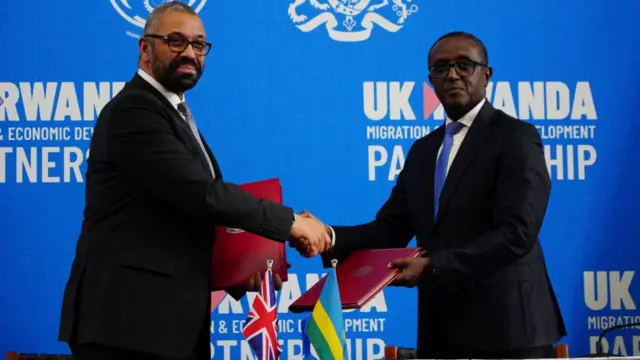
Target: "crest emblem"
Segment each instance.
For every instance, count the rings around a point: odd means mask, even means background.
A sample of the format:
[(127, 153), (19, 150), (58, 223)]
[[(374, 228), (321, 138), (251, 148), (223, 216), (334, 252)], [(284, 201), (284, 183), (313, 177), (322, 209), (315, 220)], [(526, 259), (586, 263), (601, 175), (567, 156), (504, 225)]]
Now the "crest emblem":
[[(180, 0), (110, 0), (111, 4), (121, 17), (128, 21), (131, 24), (141, 29), (143, 29), (146, 22), (146, 19), (154, 8), (162, 4)], [(180, 2), (185, 3), (194, 9), (198, 14), (206, 3), (207, 0), (185, 0)], [(126, 34), (135, 38), (139, 38), (140, 35), (127, 30)]]
[(353, 274), (353, 276), (357, 277), (361, 277), (366, 275), (370, 273), (373, 269), (373, 267), (371, 266), (365, 266), (358, 268)]
[[(418, 6), (414, 4), (408, 4), (411, 0), (295, 0), (288, 6), (288, 14), (293, 23), (303, 32), (310, 32), (324, 24), (331, 39), (342, 42), (359, 42), (368, 40), (375, 25), (394, 33), (400, 30), (410, 15), (418, 11)], [(322, 11), (317, 15), (311, 18), (297, 9), (308, 1), (308, 8), (313, 9), (315, 13)], [(379, 9), (392, 16), (386, 17), (378, 13)]]

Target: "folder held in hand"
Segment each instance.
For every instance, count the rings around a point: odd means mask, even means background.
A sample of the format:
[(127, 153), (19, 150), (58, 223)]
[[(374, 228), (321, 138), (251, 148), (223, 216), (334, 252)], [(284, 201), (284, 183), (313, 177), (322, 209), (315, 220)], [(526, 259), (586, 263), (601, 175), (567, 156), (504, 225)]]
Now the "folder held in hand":
[[(344, 260), (336, 265), (336, 272), (341, 301), (343, 309), (357, 309), (363, 307), (387, 286), (393, 282), (400, 273), (400, 269), (389, 268), (388, 264), (399, 258), (408, 257), (417, 257), (423, 254), (422, 248), (396, 248), (394, 249), (372, 249), (355, 251)], [(317, 283), (290, 305), (289, 310), (295, 313), (313, 310), (326, 280), (326, 275)]]
[[(287, 281), (288, 275), (285, 244), (239, 229), (229, 228), (225, 226), (217, 226), (212, 252), (211, 271), (211, 280), (212, 290), (222, 290), (230, 287), (246, 285), (247, 281), (259, 272), (264, 273), (267, 268), (267, 260), (273, 260), (272, 272), (279, 275), (283, 282)], [(278, 178), (265, 180), (239, 185), (244, 190), (259, 198), (269, 200), (276, 203), (282, 203), (282, 189)]]

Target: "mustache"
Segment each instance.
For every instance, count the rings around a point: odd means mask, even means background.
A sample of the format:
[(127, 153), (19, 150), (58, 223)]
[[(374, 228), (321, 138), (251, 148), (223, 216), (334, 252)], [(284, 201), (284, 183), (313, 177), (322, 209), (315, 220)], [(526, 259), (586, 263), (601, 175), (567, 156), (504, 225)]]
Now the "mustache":
[(187, 58), (183, 57), (178, 59), (173, 62), (172, 61), (171, 67), (173, 71), (182, 65), (189, 65), (193, 66), (196, 70), (199, 73), (202, 69), (199, 63), (194, 60)]

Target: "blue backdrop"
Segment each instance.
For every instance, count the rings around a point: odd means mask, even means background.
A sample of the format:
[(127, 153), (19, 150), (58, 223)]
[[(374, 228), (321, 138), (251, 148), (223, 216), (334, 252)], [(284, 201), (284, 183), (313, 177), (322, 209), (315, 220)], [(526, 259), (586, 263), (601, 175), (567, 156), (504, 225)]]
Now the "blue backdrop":
[[(635, 24), (639, 1), (552, 0), (418, 1), (347, 0), (296, 1), (189, 1), (201, 14), (213, 46), (201, 82), (187, 96), (200, 127), (219, 160), (227, 180), (240, 183), (278, 176), (283, 183), (285, 202), (299, 211), (309, 209), (329, 224), (354, 224), (370, 220), (388, 195), (411, 143), (442, 123), (444, 116), (427, 84), (426, 53), (435, 39), (447, 31), (467, 30), (484, 39), (495, 74), (487, 95), (492, 104), (536, 125), (541, 132), (554, 184), (550, 206), (542, 232), (542, 242), (570, 335), (565, 340), (573, 356), (593, 351), (596, 336), (609, 325), (639, 320), (640, 280), (636, 280), (640, 195), (637, 190), (640, 176), (635, 157), (640, 151), (636, 127), (640, 52)], [(136, 72), (137, 40), (145, 17), (161, 0), (35, 1), (9, 1), (2, 4), (0, 75), (0, 203), (4, 214), (0, 221), (0, 351), (67, 352), (66, 346), (56, 341), (60, 304), (82, 219), (85, 161), (93, 124), (99, 110)], [(416, 289), (385, 289), (365, 310), (345, 313), (351, 359), (382, 359), (384, 344), (415, 346)], [(319, 260), (305, 260), (291, 251), (292, 275), (278, 296), (285, 359), (298, 359), (301, 349), (300, 316), (285, 313), (289, 304), (323, 274)], [(212, 343), (215, 359), (248, 359), (250, 352), (239, 329), (249, 309), (247, 298), (238, 303), (225, 298), (213, 312)], [(605, 349), (622, 355), (640, 355), (640, 331), (632, 330), (610, 334)], [(354, 16), (348, 17), (333, 6), (340, 1), (353, 8)]]

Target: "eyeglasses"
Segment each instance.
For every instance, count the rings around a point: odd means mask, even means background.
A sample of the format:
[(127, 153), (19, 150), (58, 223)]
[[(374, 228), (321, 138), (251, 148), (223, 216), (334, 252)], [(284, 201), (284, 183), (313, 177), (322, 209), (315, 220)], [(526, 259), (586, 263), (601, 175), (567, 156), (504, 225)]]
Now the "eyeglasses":
[(462, 60), (452, 63), (438, 63), (433, 65), (428, 68), (431, 76), (436, 79), (440, 79), (445, 78), (448, 74), (451, 68), (454, 68), (457, 74), (462, 77), (470, 76), (474, 74), (476, 67), (480, 66), (484, 67), (488, 65), (482, 63), (470, 60)]
[(201, 40), (194, 40), (190, 41), (184, 36), (180, 34), (173, 33), (168, 35), (150, 34), (146, 34), (142, 37), (150, 38), (154, 38), (164, 40), (172, 51), (180, 53), (186, 50), (186, 49), (190, 44), (192, 46), (193, 50), (196, 55), (207, 55), (211, 48), (212, 44), (208, 42)]

